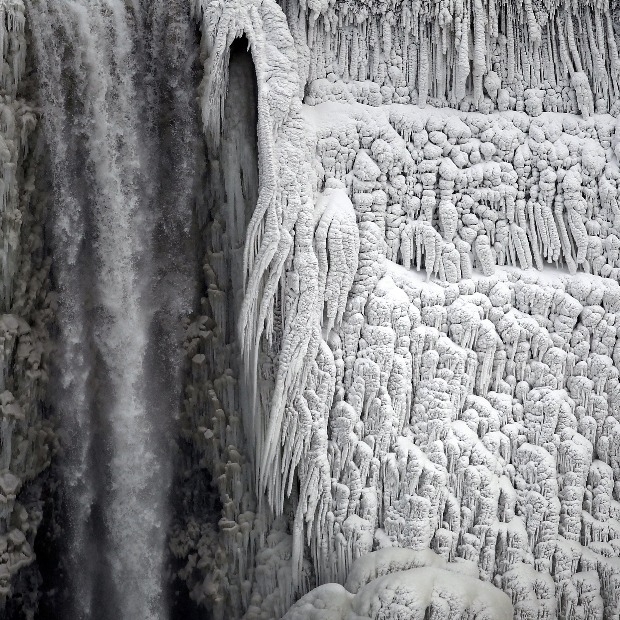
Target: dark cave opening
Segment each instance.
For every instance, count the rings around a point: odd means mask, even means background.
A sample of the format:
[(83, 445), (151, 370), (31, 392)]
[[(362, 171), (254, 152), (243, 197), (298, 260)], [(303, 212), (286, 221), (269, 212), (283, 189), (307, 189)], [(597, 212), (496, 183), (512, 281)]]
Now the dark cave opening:
[(258, 91), (255, 68), (248, 41), (244, 36), (235, 40), (231, 46), (230, 51), (228, 91), (224, 107), (219, 166), (220, 177), (219, 182), (222, 193), (218, 203), (224, 205), (223, 214), (229, 251), (232, 255), (230, 274), (230, 293), (227, 301), (228, 307), (234, 311), (233, 320), (228, 322), (229, 331), (228, 338), (235, 339), (235, 329), (243, 294), (243, 254), (246, 230), (257, 202), (259, 184), (257, 123), (258, 119)]

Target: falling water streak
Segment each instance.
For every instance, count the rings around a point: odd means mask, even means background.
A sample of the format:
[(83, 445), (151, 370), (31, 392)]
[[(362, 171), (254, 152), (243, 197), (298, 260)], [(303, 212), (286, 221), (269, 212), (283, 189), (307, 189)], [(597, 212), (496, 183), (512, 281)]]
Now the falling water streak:
[[(189, 8), (175, 1), (133, 2), (130, 7), (122, 0), (27, 0), (54, 182), (53, 245), (56, 279), (60, 295), (61, 340), (58, 369), (62, 384), (56, 401), (67, 436), (63, 476), (69, 505), (68, 560), (73, 598), (70, 620), (117, 615), (123, 618), (151, 620), (167, 617), (163, 583), (164, 552), (168, 513), (166, 504), (172, 463), (160, 434), (167, 429), (179, 400), (179, 379), (173, 372), (177, 356), (169, 351), (156, 352), (149, 341), (154, 321), (167, 349), (174, 348), (176, 320), (191, 307), (193, 272), (180, 251), (170, 277), (161, 277), (166, 256), (156, 256), (152, 236), (157, 232), (167, 240), (157, 242), (157, 251), (170, 257), (170, 248), (189, 237), (196, 139), (180, 147), (193, 131), (193, 93), (181, 92), (175, 110), (189, 127), (164, 143), (158, 138), (157, 111), (151, 108), (161, 98), (153, 65), (161, 46), (144, 44), (144, 33), (165, 38), (167, 22), (181, 33), (189, 31)], [(170, 165), (171, 155), (179, 169), (177, 201), (160, 186), (158, 166)], [(171, 44), (168, 60), (179, 63), (188, 40), (179, 35)], [(93, 536), (94, 506), (100, 504), (104, 533)], [(156, 299), (166, 286), (175, 288), (166, 299)], [(107, 435), (102, 442), (99, 417), (104, 419)], [(94, 459), (106, 463), (92, 471)], [(110, 602), (108, 611), (99, 607), (102, 601)], [(151, 18), (158, 32), (148, 30)]]

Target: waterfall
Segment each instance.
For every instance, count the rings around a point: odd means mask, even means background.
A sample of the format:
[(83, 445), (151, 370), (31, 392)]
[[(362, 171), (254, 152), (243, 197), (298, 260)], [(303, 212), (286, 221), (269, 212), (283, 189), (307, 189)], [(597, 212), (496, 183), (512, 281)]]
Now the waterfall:
[(54, 399), (64, 435), (63, 478), (69, 521), (66, 550), (72, 600), (65, 616), (70, 619), (93, 618), (161, 619), (167, 616), (163, 582), (172, 460), (169, 439), (180, 401), (180, 336), (177, 331), (181, 316), (192, 311), (196, 261), (192, 249), (192, 215), (200, 136), (194, 109), (193, 34), (187, 3), (177, 0), (26, 0), (54, 187), (54, 207), (50, 222), (55, 284), (59, 294), (59, 336)]

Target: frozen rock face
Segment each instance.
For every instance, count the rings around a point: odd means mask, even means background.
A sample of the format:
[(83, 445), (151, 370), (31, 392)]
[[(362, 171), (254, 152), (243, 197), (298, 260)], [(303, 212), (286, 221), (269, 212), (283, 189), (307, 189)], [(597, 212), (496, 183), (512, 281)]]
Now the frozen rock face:
[[(244, 368), (217, 354), (228, 327), (223, 305), (232, 281), (225, 269), (238, 268), (222, 223), (212, 225), (205, 265), (207, 289), (202, 316), (188, 327), (187, 351), (192, 364), (185, 409), (185, 434), (195, 447), (195, 467), (207, 467), (217, 484), (223, 506), (219, 528), (195, 515), (176, 533), (177, 555), (190, 558), (182, 572), (195, 598), (220, 617), (273, 618), (611, 618), (620, 614), (619, 477), (615, 454), (618, 384), (616, 325), (619, 319), (617, 178), (615, 111), (615, 39), (608, 5), (563, 3), (544, 10), (536, 3), (413, 3), (396, 7), (349, 3), (283, 3), (291, 34), (282, 28), (282, 14), (268, 1), (202, 5), (205, 74), (205, 125), (214, 142), (226, 134), (226, 72), (226, 55), (234, 39), (247, 36), (258, 82), (259, 195), (246, 237), (243, 265), (245, 288), (239, 336)], [(294, 95), (305, 87), (305, 105), (300, 110)], [(252, 394), (247, 411), (237, 399)], [(295, 86), (295, 62), (302, 84)]]
[[(0, 617), (4, 612), (7, 599), (21, 590), (16, 584), (19, 572), (34, 562), (33, 544), (42, 516), (43, 471), (47, 469), (56, 446), (56, 440), (45, 399), (49, 370), (50, 342), (49, 332), (54, 319), (56, 302), (50, 291), (50, 261), (44, 246), (43, 223), (48, 204), (39, 127), (39, 112), (22, 97), (23, 80), (26, 69), (26, 50), (24, 6), (20, 1), (0, 2), (0, 38), (4, 56), (0, 81), (0, 343)], [(28, 607), (29, 593), (22, 590), (24, 614)]]

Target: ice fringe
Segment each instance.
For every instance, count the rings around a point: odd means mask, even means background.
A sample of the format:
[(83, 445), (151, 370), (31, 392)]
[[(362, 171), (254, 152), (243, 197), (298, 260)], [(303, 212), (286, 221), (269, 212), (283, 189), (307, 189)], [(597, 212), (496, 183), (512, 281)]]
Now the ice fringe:
[[(315, 404), (306, 403), (309, 377), (332, 367), (331, 354), (321, 335), (323, 303), (325, 307), (325, 334), (341, 319), (357, 266), (359, 239), (353, 208), (343, 189), (329, 189), (315, 214), (313, 195), (313, 174), (310, 164), (308, 133), (301, 116), (295, 47), (280, 9), (274, 2), (264, 0), (251, 2), (214, 2), (194, 7), (202, 15), (205, 71), (202, 96), (203, 118), (209, 142), (217, 150), (227, 83), (229, 48), (235, 39), (246, 36), (255, 62), (258, 86), (259, 198), (247, 231), (244, 255), (245, 292), (239, 326), (239, 337), (244, 358), (245, 384), (251, 396), (243, 409), (244, 425), (254, 459), (258, 502), (266, 495), (276, 515), (281, 513), (297, 467), (300, 483), (293, 539), (293, 582), (300, 583), (305, 521), (309, 534), (322, 524), (331, 492), (325, 456), (326, 426), (316, 417), (317, 407), (326, 415), (333, 386), (315, 387), (320, 393)], [(259, 385), (257, 374), (262, 339), (270, 342), (276, 333), (277, 369), (272, 389)], [(268, 411), (261, 411), (257, 392), (267, 389), (271, 397)], [(281, 306), (281, 324), (274, 324), (274, 304)], [(301, 423), (309, 406), (315, 420)]]

